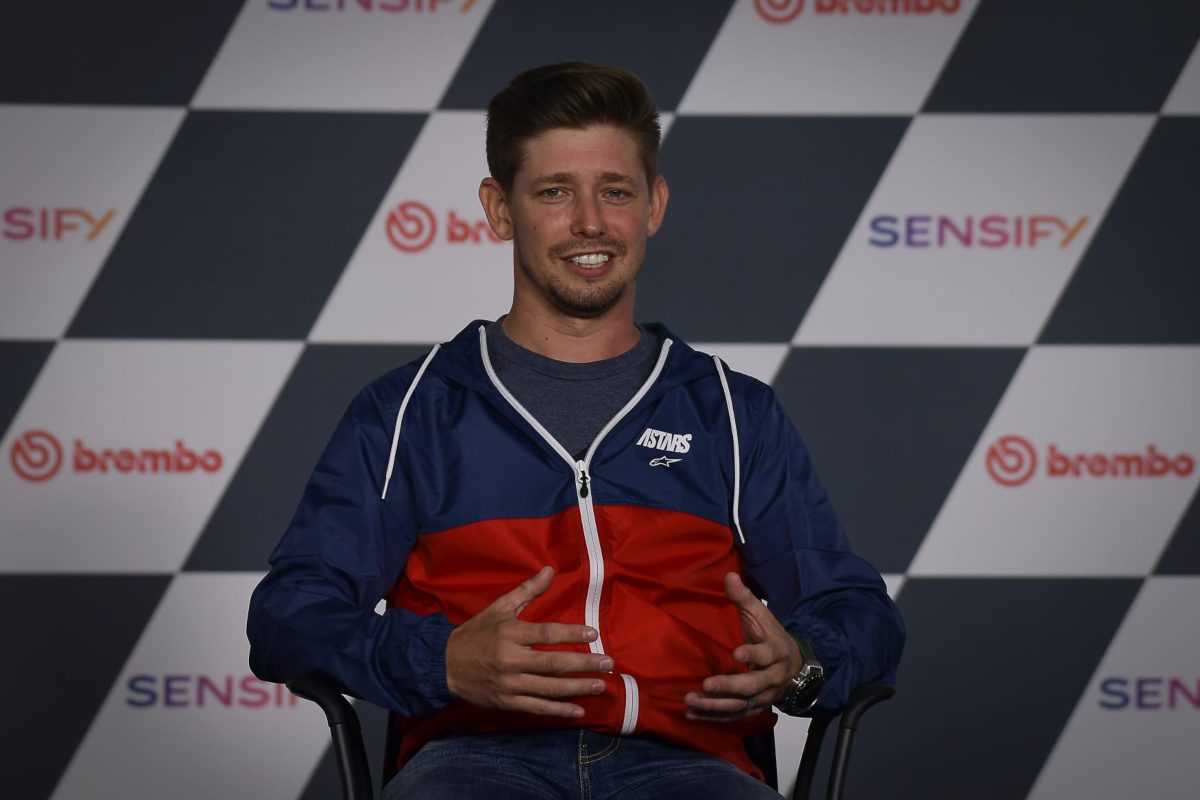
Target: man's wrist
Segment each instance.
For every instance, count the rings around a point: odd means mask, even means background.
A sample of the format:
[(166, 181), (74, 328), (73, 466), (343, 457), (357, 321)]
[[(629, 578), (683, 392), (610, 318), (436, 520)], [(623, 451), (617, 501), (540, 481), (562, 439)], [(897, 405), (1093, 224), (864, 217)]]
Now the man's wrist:
[(789, 631), (789, 635), (795, 644), (800, 656), (800, 661), (797, 666), (802, 668), (808, 661), (818, 661), (815, 651), (810, 641), (804, 636)]
[(796, 634), (789, 632), (789, 639), (791, 640), (792, 662), (793, 668), (790, 674), (794, 674), (800, 670), (807, 661), (805, 656), (806, 648), (811, 652), (811, 648), (806, 639)]
[(805, 714), (815, 706), (824, 685), (824, 671), (811, 645), (806, 638), (789, 631), (789, 635), (794, 643), (800, 659), (799, 666), (790, 679), (789, 685), (784, 694), (775, 704), (778, 709), (786, 714), (795, 716)]

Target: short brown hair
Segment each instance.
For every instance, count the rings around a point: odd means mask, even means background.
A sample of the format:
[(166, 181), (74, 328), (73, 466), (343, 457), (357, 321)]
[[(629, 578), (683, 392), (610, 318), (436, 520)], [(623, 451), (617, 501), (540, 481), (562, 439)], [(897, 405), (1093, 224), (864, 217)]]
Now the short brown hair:
[(528, 140), (554, 128), (581, 128), (598, 124), (608, 124), (627, 130), (635, 139), (648, 184), (652, 184), (656, 174), (661, 131), (657, 109), (647, 88), (636, 76), (619, 68), (571, 62), (534, 68), (516, 76), (508, 86), (491, 100), (487, 109), (486, 154), (490, 173), (507, 192), (511, 191), (514, 178), (524, 158), (524, 144)]

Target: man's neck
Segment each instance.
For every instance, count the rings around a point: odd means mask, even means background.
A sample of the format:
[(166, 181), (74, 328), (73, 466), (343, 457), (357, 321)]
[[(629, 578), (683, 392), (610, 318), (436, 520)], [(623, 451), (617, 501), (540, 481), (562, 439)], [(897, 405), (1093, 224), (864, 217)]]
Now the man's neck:
[(515, 306), (501, 321), (502, 330), (509, 339), (528, 350), (557, 361), (572, 363), (587, 363), (616, 357), (632, 349), (640, 339), (641, 332), (634, 323), (631, 305), (627, 313), (605, 314), (595, 318), (577, 318), (558, 314), (522, 309)]

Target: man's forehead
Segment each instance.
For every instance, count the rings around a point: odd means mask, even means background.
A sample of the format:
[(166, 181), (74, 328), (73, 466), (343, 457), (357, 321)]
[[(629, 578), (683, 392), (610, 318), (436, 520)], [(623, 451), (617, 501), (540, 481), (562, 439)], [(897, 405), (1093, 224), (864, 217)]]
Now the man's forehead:
[(581, 128), (553, 128), (528, 139), (523, 144), (518, 175), (527, 180), (541, 181), (550, 179), (569, 180), (591, 179), (636, 181), (642, 171), (637, 142), (633, 134), (622, 128), (606, 125), (593, 125)]

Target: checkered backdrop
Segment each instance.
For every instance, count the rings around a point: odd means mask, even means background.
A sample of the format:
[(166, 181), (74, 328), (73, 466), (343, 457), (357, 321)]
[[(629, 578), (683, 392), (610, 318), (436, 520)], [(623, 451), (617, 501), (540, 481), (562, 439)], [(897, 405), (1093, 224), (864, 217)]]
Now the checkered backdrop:
[[(512, 74), (538, 63), (577, 59), (622, 65), (645, 77), (666, 116), (662, 169), (673, 187), (670, 211), (639, 283), (639, 318), (662, 319), (693, 343), (772, 383), (807, 440), (856, 548), (884, 572), (911, 630), (897, 699), (869, 715), (849, 788), (856, 797), (1017, 798), (1195, 798), (1200, 717), (1200, 414), (1200, 50), (1200, 3), (1132, 0), (609, 0), (603, 3), (497, 0), (6, 1), (0, 4), (0, 617), (4, 706), (0, 777), (7, 798), (312, 798), (332, 796), (335, 780), (320, 712), (249, 675), (243, 628), (248, 597), (342, 408), (360, 385), (449, 337), (472, 317), (495, 318), (508, 307), (511, 255), (484, 227), (474, 191), (484, 171), (482, 108)], [(783, 769), (794, 764), (803, 722), (778, 727)], [(364, 707), (371, 748), (378, 752), (383, 712)]]

